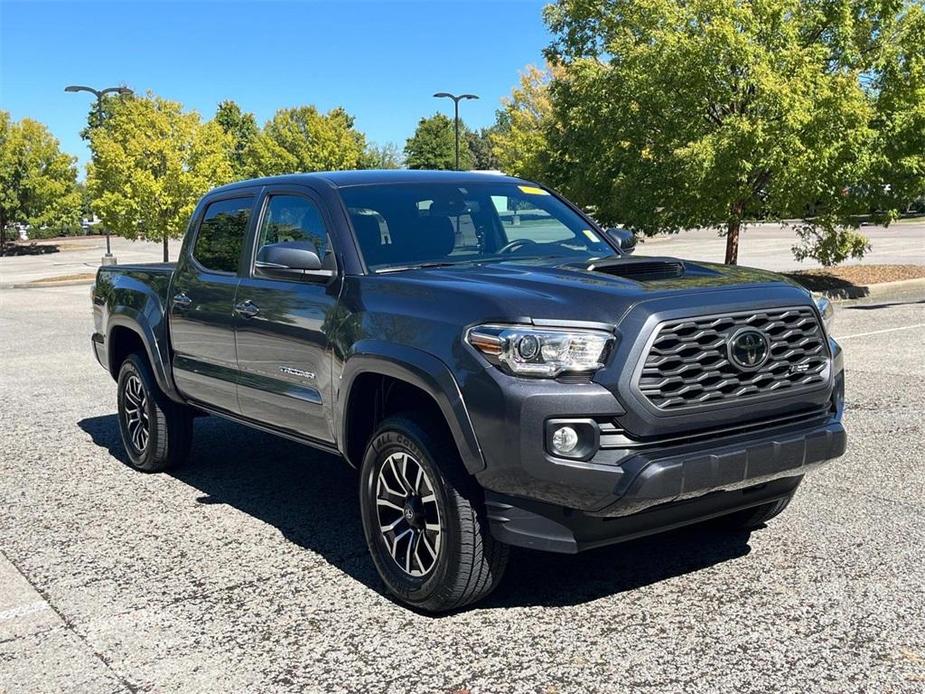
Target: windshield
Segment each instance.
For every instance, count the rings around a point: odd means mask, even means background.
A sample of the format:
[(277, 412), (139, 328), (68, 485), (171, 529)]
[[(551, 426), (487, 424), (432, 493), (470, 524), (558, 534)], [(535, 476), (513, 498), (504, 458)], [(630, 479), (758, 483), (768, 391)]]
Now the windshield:
[(365, 185), (341, 188), (340, 193), (348, 209), (360, 248), (369, 269), (379, 271), (424, 265), (561, 257), (571, 260), (586, 260), (616, 255), (615, 250), (577, 214), (559, 199), (539, 187), (522, 184), (486, 181), (463, 185), (450, 183)]

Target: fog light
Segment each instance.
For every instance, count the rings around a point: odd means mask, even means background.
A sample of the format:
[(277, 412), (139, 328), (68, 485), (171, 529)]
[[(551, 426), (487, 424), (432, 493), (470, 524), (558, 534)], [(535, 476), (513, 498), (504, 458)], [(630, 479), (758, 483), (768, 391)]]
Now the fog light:
[(579, 440), (577, 432), (571, 426), (563, 426), (555, 430), (552, 437), (552, 443), (554, 452), (563, 455), (567, 455), (573, 452), (577, 447)]

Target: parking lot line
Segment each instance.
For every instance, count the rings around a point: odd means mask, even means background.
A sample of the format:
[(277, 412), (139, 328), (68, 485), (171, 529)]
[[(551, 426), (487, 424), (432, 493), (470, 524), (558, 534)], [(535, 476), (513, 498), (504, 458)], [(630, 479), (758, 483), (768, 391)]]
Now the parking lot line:
[(837, 341), (853, 338), (873, 335), (880, 334), (925, 327), (925, 323), (911, 325), (878, 330), (850, 335), (836, 337)]

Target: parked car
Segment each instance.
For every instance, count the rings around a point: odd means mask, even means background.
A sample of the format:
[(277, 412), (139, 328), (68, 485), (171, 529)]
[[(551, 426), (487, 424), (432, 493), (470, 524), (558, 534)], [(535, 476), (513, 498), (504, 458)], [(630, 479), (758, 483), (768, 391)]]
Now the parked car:
[(842, 454), (847, 440), (842, 422), (844, 382), (841, 350), (827, 333), (832, 307), (783, 277), (768, 272), (661, 257), (632, 257), (620, 249), (633, 235), (602, 230), (572, 204), (540, 185), (516, 178), (461, 172), (358, 171), (285, 176), (240, 182), (214, 190), (199, 201), (176, 263), (100, 267), (93, 292), (95, 356), (117, 382), (118, 416), (127, 461), (138, 470), (154, 472), (185, 461), (195, 415), (213, 414), (338, 455), (359, 470), (358, 495), (366, 541), (383, 583), (399, 600), (423, 611), (451, 610), (479, 600), (498, 585), (512, 545), (568, 554), (716, 517), (733, 527), (756, 528), (785, 509), (807, 471)]

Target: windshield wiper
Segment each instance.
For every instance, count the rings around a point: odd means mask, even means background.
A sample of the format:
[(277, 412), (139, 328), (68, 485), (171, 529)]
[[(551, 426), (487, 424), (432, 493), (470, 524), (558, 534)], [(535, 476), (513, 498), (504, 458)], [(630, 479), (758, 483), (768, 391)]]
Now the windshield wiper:
[(474, 262), (472, 261), (460, 261), (454, 262), (440, 261), (416, 264), (388, 267), (376, 270), (376, 274), (381, 274), (395, 272), (420, 269), (435, 268), (454, 266)]

